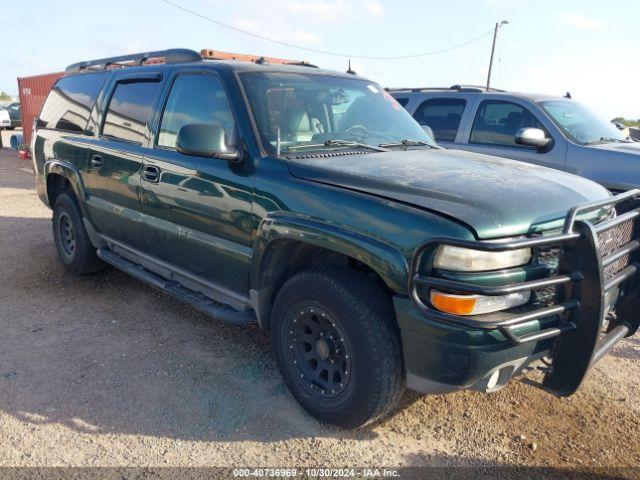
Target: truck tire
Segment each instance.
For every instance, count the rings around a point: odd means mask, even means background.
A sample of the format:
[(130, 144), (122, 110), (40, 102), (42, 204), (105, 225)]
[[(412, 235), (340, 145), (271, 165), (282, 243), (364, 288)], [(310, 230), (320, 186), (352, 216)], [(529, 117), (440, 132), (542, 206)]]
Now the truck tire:
[(345, 428), (357, 428), (381, 418), (391, 411), (404, 390), (402, 352), (390, 298), (375, 282), (359, 272), (336, 268), (314, 268), (296, 274), (286, 282), (278, 293), (274, 306), (271, 327), (272, 340), (277, 363), (285, 382), (293, 395), (304, 409), (321, 421)]
[(82, 216), (74, 194), (68, 191), (63, 191), (56, 199), (53, 210), (53, 232), (56, 249), (59, 257), (65, 269), (72, 273), (81, 275), (96, 272), (103, 268), (104, 264), (96, 255), (96, 250), (91, 243), (82, 221)]

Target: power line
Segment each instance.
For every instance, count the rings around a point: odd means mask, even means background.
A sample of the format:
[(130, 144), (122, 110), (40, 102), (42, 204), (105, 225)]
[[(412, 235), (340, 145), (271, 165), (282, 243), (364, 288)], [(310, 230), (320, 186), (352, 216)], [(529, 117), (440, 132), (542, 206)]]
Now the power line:
[(168, 0), (158, 0), (164, 3), (170, 5), (187, 13), (205, 20), (228, 29), (266, 41), (277, 44), (309, 52), (326, 55), (348, 58), (372, 60), (397, 60), (417, 58), (435, 55), (443, 53), (466, 46), (480, 40), (493, 32), (493, 29), (467, 41), (443, 49), (432, 51), (413, 54), (394, 56), (377, 56), (350, 54), (301, 46), (254, 33), (222, 22), (181, 6)]

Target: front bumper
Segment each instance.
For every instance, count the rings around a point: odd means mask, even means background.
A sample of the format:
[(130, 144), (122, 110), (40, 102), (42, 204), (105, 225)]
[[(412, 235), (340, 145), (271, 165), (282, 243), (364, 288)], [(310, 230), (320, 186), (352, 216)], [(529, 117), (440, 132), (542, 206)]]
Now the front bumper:
[[(619, 340), (636, 332), (640, 324), (640, 285), (636, 273), (640, 266), (639, 250), (640, 238), (638, 201), (640, 190), (634, 190), (602, 201), (576, 207), (567, 214), (562, 232), (557, 234), (525, 238), (502, 243), (448, 239), (436, 239), (419, 248), (414, 257), (410, 286), (410, 299), (395, 298), (396, 313), (402, 334), (408, 387), (425, 392), (440, 392), (473, 387), (489, 390), (501, 385), (533, 360), (546, 355), (553, 360), (542, 383), (546, 389), (563, 396), (571, 395), (577, 390), (591, 366), (604, 356)], [(525, 247), (536, 248), (558, 247), (560, 254), (559, 265), (544, 278), (500, 285), (485, 285), (442, 278), (432, 271), (427, 261), (434, 249), (443, 244), (490, 251), (506, 251)], [(442, 313), (431, 307), (428, 301), (429, 288), (464, 294), (496, 295), (553, 288), (556, 293), (552, 304), (532, 305), (497, 314), (460, 316)], [(617, 205), (625, 207), (625, 213), (595, 225), (577, 218), (588, 212)], [(609, 311), (612, 293), (616, 299), (613, 310)]]
[[(397, 296), (393, 299), (396, 315), (401, 331), (405, 369), (407, 373), (407, 385), (410, 389), (424, 393), (437, 394), (472, 388), (488, 391), (501, 386), (510, 378), (531, 362), (549, 353), (553, 341), (549, 340), (513, 346), (498, 330), (488, 330), (456, 326), (433, 320), (425, 316), (409, 299)], [(498, 384), (490, 386), (489, 380), (495, 371), (501, 371), (503, 376)], [(531, 329), (535, 330), (537, 326), (532, 324)]]

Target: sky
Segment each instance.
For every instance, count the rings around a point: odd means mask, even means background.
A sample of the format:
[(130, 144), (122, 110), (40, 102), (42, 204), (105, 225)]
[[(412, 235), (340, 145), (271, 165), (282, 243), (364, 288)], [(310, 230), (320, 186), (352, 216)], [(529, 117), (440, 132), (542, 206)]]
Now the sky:
[[(352, 55), (352, 69), (386, 87), (447, 86), (455, 84), (485, 84), (491, 48), (492, 35), (451, 51), (418, 58), (386, 61), (355, 58), (359, 56), (403, 56), (436, 51), (466, 42), (492, 30), (497, 21), (509, 21), (499, 32), (491, 86), (516, 91), (563, 95), (566, 91), (607, 119), (621, 116), (631, 119), (640, 119), (640, 97), (638, 93), (640, 36), (640, 2), (636, 0), (609, 2), (598, 0), (394, 0), (171, 0), (185, 8), (241, 29), (298, 46)], [(16, 77), (59, 71), (78, 61), (152, 50), (181, 47), (199, 50), (204, 48), (304, 60), (324, 68), (345, 71), (348, 58), (307, 51), (262, 40), (228, 29), (189, 14), (159, 0), (31, 0), (27, 2), (8, 2), (3, 5), (2, 37), (6, 40), (0, 50), (0, 91), (17, 94)]]

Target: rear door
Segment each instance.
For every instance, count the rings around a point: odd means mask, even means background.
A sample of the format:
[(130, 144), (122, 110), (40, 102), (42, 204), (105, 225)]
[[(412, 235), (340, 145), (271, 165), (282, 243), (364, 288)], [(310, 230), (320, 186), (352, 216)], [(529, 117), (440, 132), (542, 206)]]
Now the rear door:
[(228, 144), (237, 145), (235, 116), (222, 81), (213, 72), (193, 70), (174, 74), (166, 99), (153, 148), (148, 151), (144, 160), (142, 186), (145, 236), (148, 253), (202, 280), (223, 288), (225, 293), (234, 292), (245, 295), (248, 290), (249, 262), (251, 249), (252, 205), (254, 178), (252, 170), (246, 168), (248, 163), (235, 164), (221, 159), (186, 155), (176, 151), (176, 139), (181, 126), (193, 123), (221, 125), (225, 131)]
[(414, 119), (422, 126), (429, 126), (433, 131), (436, 141), (443, 146), (452, 147), (458, 138), (460, 127), (467, 105), (467, 99), (460, 97), (455, 98), (445, 97), (434, 97), (422, 101), (413, 114)]
[(566, 143), (561, 141), (555, 141), (550, 150), (540, 151), (533, 147), (523, 146), (515, 144), (515, 135), (521, 128), (530, 127), (542, 129), (550, 137), (549, 130), (541, 119), (523, 104), (515, 101), (496, 99), (486, 99), (479, 102), (470, 129), (467, 142), (456, 143), (455, 148), (496, 156), (538, 164), (558, 169), (564, 169), (566, 154)]
[(102, 120), (98, 127), (98, 137), (91, 145), (85, 178), (85, 185), (88, 196), (87, 203), (92, 221), (100, 233), (134, 248), (145, 249), (142, 227), (140, 196), (140, 175), (144, 153), (149, 141), (149, 123), (153, 116), (155, 104), (159, 97), (162, 77), (160, 72), (145, 72), (135, 74), (128, 73), (116, 76), (105, 99)]

